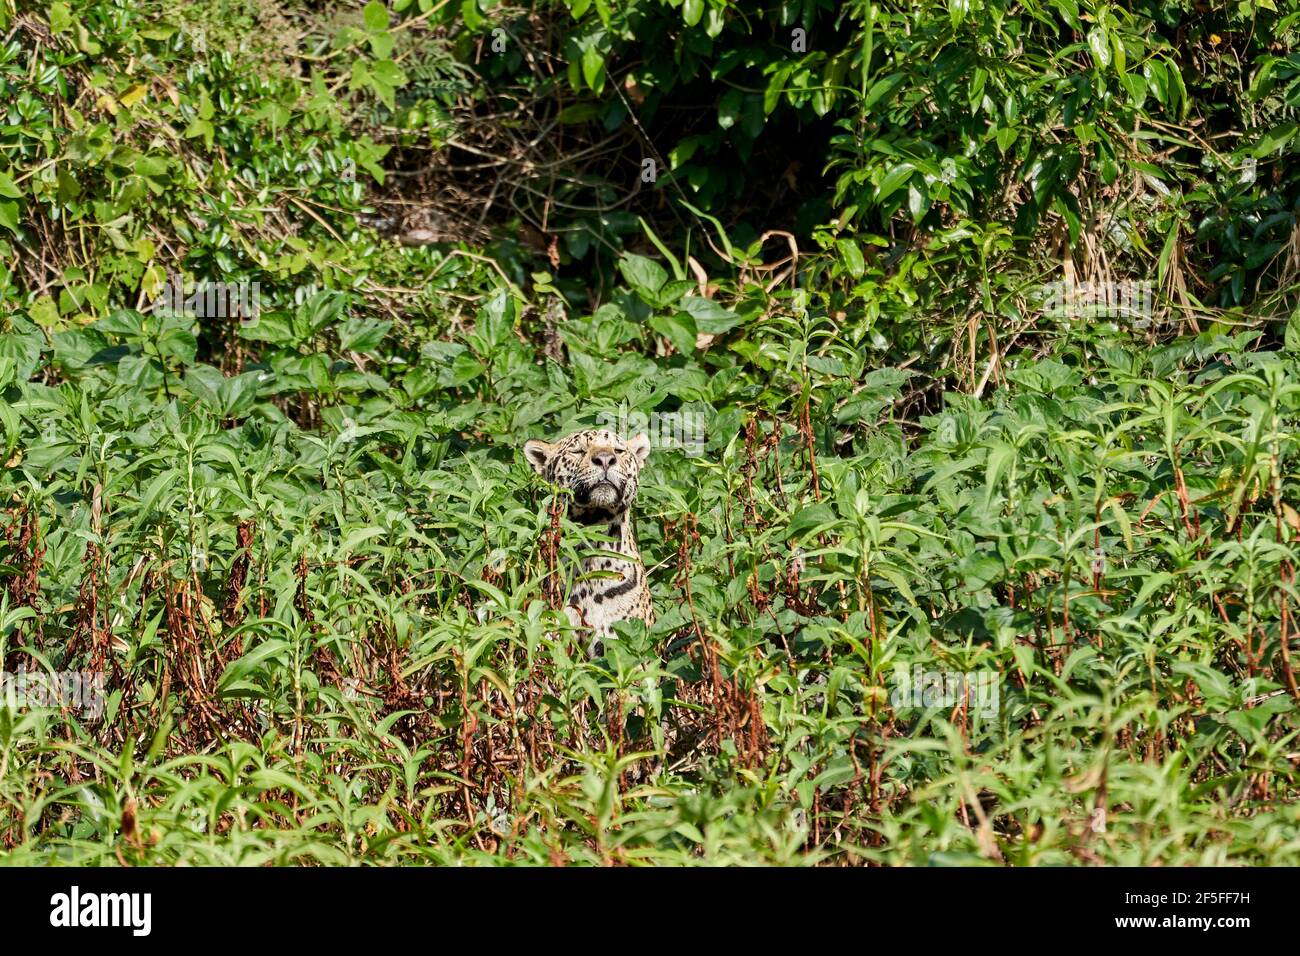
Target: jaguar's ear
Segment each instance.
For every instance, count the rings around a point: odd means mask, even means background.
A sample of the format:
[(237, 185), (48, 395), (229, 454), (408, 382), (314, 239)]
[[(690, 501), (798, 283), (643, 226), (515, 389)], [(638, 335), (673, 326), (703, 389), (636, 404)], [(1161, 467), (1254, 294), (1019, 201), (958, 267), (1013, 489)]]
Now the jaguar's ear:
[(628, 448), (634, 455), (637, 459), (639, 464), (644, 464), (647, 459), (650, 452), (650, 440), (643, 431), (628, 441)]
[(539, 475), (544, 473), (546, 466), (556, 453), (557, 445), (534, 439), (526, 442), (524, 446), (524, 452), (525, 456), (534, 469)]

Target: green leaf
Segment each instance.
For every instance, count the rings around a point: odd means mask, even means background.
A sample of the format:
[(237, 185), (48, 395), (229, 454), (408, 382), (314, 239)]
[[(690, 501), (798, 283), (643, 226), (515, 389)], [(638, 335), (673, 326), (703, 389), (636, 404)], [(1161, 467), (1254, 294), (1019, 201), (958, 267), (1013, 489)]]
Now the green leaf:
[(476, 328), (485, 350), (494, 350), (504, 345), (509, 338), (513, 329), (516, 317), (515, 303), (513, 297), (506, 290), (500, 289), (478, 313)]
[(1290, 313), (1286, 324), (1284, 336), (1284, 347), (1287, 352), (1300, 353), (1300, 306)]
[(582, 48), (581, 61), (582, 76), (587, 86), (595, 93), (600, 93), (603, 88), (605, 72), (605, 56), (596, 46), (594, 42), (590, 42)]
[(803, 540), (811, 533), (837, 520), (833, 507), (826, 501), (801, 508), (792, 518), (784, 533), (787, 539), (796, 538)]
[(656, 313), (650, 317), (649, 323), (652, 328), (669, 339), (680, 354), (689, 355), (694, 352), (698, 331), (693, 317), (688, 312), (681, 311), (672, 313)]
[(467, 29), (473, 31), (477, 31), (485, 20), (479, 10), (477, 0), (463, 0), (461, 7), (461, 15)]
[(642, 298), (650, 302), (668, 280), (668, 272), (656, 262), (646, 257), (627, 252), (619, 261), (619, 269), (625, 279)]
[(13, 199), (21, 199), (24, 195), (22, 191), (7, 174), (0, 173), (0, 196), (7, 197)]
[(844, 238), (837, 240), (836, 246), (842, 257), (846, 268), (851, 276), (856, 279), (861, 278), (865, 271), (865, 261), (861, 250), (855, 242), (850, 239)]
[(372, 0), (363, 8), (363, 18), (366, 28), (372, 31), (378, 31), (387, 29), (389, 22), (389, 14), (384, 4), (376, 0)]
[(1097, 68), (1104, 69), (1110, 65), (1112, 58), (1112, 49), (1109, 38), (1105, 30), (1098, 26), (1091, 29), (1087, 36), (1087, 42)]
[(408, 78), (393, 60), (384, 59), (375, 61), (370, 67), (373, 77), (390, 87), (394, 88), (404, 86)]
[(681, 298), (680, 307), (694, 318), (699, 332), (717, 335), (727, 331), (742, 323), (742, 319), (739, 315), (711, 300), (696, 296), (687, 296)]
[(384, 337), (392, 326), (392, 321), (349, 318), (339, 327), (340, 347), (345, 351), (371, 352), (378, 348)]
[(65, 33), (73, 24), (74, 20), (67, 3), (61, 2), (50, 3), (49, 12), (49, 23), (51, 31), (55, 34)]
[(915, 171), (915, 166), (909, 162), (904, 162), (890, 169), (881, 180), (877, 190), (875, 198), (877, 202), (882, 202), (907, 182)]

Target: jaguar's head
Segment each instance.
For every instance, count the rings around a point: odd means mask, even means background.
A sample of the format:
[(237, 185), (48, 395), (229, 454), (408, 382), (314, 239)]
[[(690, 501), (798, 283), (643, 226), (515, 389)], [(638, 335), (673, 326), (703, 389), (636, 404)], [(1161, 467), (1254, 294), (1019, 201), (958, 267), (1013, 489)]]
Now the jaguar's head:
[(573, 492), (569, 509), (570, 517), (579, 522), (594, 523), (610, 520), (629, 509), (636, 496), (640, 469), (648, 457), (650, 449), (649, 437), (642, 433), (625, 442), (616, 434), (607, 430), (584, 430), (569, 435), (553, 443), (533, 439), (525, 443), (524, 453), (532, 467), (549, 481)]

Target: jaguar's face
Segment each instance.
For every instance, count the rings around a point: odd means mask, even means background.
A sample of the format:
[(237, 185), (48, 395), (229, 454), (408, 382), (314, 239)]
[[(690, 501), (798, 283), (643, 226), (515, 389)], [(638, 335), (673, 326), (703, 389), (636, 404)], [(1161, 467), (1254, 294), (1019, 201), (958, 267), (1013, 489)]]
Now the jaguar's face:
[(570, 514), (575, 520), (596, 522), (608, 519), (628, 509), (636, 497), (640, 467), (648, 457), (650, 446), (648, 437), (642, 433), (625, 442), (615, 433), (605, 430), (583, 430), (553, 443), (530, 439), (524, 446), (525, 456), (536, 471), (551, 482), (572, 492)]

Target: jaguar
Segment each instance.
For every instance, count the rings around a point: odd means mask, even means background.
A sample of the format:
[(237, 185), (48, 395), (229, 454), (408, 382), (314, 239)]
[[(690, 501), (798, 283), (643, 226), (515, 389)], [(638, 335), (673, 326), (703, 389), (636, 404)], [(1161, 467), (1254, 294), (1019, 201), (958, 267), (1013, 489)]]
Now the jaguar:
[(570, 586), (565, 611), (573, 627), (591, 631), (587, 652), (593, 657), (616, 621), (635, 619), (652, 626), (655, 618), (648, 578), (637, 546), (631, 511), (638, 490), (640, 470), (650, 455), (650, 439), (643, 432), (624, 442), (616, 433), (602, 428), (574, 432), (553, 443), (535, 439), (525, 442), (524, 455), (533, 469), (550, 483), (569, 492), (567, 508), (570, 519), (579, 524), (604, 527), (612, 543), (597, 553), (583, 555), (578, 573)]

